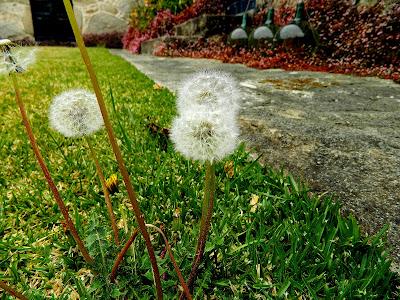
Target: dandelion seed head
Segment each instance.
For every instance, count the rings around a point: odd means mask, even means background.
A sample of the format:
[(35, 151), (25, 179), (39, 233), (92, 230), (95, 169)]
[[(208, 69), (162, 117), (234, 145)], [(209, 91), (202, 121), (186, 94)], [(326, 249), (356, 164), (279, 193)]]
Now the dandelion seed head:
[(225, 115), (206, 111), (197, 111), (193, 112), (187, 112), (174, 120), (171, 132), (171, 139), (175, 146), (176, 150), (183, 154), (186, 158), (201, 161), (218, 161), (222, 159), (233, 152), (237, 146), (239, 133), (238, 126), (234, 116), (230, 114)]
[(284, 39), (300, 38), (304, 37), (305, 35), (301, 28), (298, 25), (294, 24), (291, 24), (284, 26), (280, 31), (279, 35), (281, 39)]
[(50, 126), (55, 130), (67, 137), (72, 137), (76, 138), (89, 135), (101, 129), (104, 124), (100, 109), (97, 102), (96, 96), (91, 92), (81, 89), (74, 89), (60, 94), (54, 98), (49, 110), (49, 118)]
[(14, 72), (21, 73), (26, 71), (31, 65), (35, 63), (36, 59), (36, 53), (37, 49), (30, 47), (23, 47), (16, 44), (7, 39), (2, 39), (4, 40), (0, 40), (0, 74), (9, 74)]
[(8, 39), (0, 39), (0, 47), (11, 44), (12, 42)]
[(178, 96), (177, 103), (179, 111), (183, 114), (186, 110), (209, 109), (215, 111), (225, 111), (229, 110), (237, 114), (240, 103), (240, 93), (237, 82), (228, 74), (223, 72), (206, 70), (207, 71), (201, 71), (190, 76), (182, 83), (178, 91)]

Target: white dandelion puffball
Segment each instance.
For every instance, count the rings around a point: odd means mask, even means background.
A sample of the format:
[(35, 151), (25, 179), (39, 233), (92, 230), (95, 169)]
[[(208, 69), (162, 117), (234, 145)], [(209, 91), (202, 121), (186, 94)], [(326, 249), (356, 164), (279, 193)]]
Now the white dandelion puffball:
[(234, 113), (237, 113), (240, 107), (240, 101), (241, 97), (237, 82), (232, 76), (227, 73), (209, 70), (204, 70), (190, 76), (184, 80), (178, 90), (177, 106), (182, 115), (186, 111), (209, 109), (215, 111), (221, 111), (225, 112), (230, 111)]
[(300, 38), (304, 37), (305, 35), (301, 28), (298, 25), (294, 24), (290, 24), (285, 26), (281, 29), (279, 34), (281, 39), (284, 39)]
[(202, 162), (207, 161), (213, 162), (221, 160), (225, 157), (233, 152), (236, 148), (238, 143), (239, 129), (235, 117), (230, 114), (225, 115), (213, 113), (208, 111), (196, 111), (198, 112), (187, 113), (176, 118), (173, 123), (171, 130), (171, 139), (175, 145), (175, 149), (189, 159), (198, 160)]
[(6, 39), (2, 39), (4, 40), (0, 40), (0, 74), (9, 74), (14, 72), (21, 73), (26, 71), (29, 67), (35, 63), (36, 59), (36, 53), (37, 49), (33, 47), (23, 47), (16, 44)]
[(0, 39), (0, 47), (3, 46), (8, 45), (12, 43), (9, 39)]
[(51, 127), (62, 134), (67, 137), (74, 137), (76, 138), (92, 134), (102, 128), (104, 123), (96, 97), (93, 93), (82, 89), (75, 89), (73, 90), (67, 91), (60, 94), (54, 98), (49, 110), (49, 121)]

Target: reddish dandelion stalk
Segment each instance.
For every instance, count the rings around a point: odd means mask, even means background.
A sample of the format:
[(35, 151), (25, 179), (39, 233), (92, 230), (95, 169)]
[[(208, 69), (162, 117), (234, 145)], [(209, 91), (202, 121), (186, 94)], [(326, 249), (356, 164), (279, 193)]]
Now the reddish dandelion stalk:
[(110, 280), (111, 282), (115, 282), (115, 280), (118, 268), (122, 261), (126, 253), (132, 244), (135, 240), (139, 232), (138, 228), (137, 230), (136, 228), (131, 237), (125, 245), (118, 255), (116, 260), (113, 266), (110, 276)]
[(158, 299), (162, 299), (163, 295), (160, 275), (154, 250), (148, 233), (146, 229), (144, 218), (139, 206), (134, 188), (131, 182), (129, 174), (124, 162), (121, 151), (117, 143), (115, 136), (102, 93), (93, 67), (77, 23), (70, 0), (63, 0), (72, 29), (83, 60), (85, 64), (91, 80), (98, 102), (104, 121), (104, 123), (109, 139), (112, 148), (118, 163), (119, 169), (123, 178), (127, 191), (141, 234), (143, 235), (148, 252), (153, 271), (153, 275)]
[[(165, 244), (167, 250), (172, 263), (174, 267), (176, 273), (184, 291), (183, 292), (188, 300), (192, 299), (188, 286), (185, 281), (183, 277), (179, 267), (173, 255), (172, 250), (168, 241), (165, 235), (161, 229), (151, 224), (146, 224), (146, 227), (152, 228), (155, 230), (163, 237)], [(124, 256), (133, 242), (134, 242), (139, 232), (137, 228), (133, 233), (131, 237), (125, 245), (118, 255), (111, 272), (110, 277), (111, 282), (115, 282), (115, 280), (118, 268), (123, 259)]]
[(11, 295), (18, 299), (24, 300), (28, 300), (28, 298), (13, 289), (7, 284), (3, 281), (0, 281), (0, 288), (2, 289)]
[(50, 188), (57, 203), (60, 210), (64, 217), (66, 225), (73, 237), (86, 262), (93, 263), (93, 260), (89, 254), (82, 241), (69, 215), (68, 210), (62, 199), (56, 186), (46, 165), (39, 149), (32, 129), (22, 100), (21, 95), (16, 76), (18, 76), (12, 73), (11, 72), (10, 76), (12, 80), (16, 96), (16, 101), (20, 111), (25, 128), (31, 144), (33, 150), (37, 160), (42, 170)]
[[(192, 264), (192, 268), (187, 283), (190, 289), (192, 289), (197, 276), (198, 269), (202, 260), (207, 239), (211, 224), (211, 220), (213, 212), (214, 201), (215, 191), (215, 165), (209, 162), (206, 162), (205, 191), (203, 200), (202, 209), (202, 215), (201, 220), (200, 231), (197, 245), (196, 249), (196, 253)], [(179, 299), (184, 299), (184, 294), (182, 293)]]
[(166, 247), (172, 263), (174, 267), (176, 273), (184, 291), (183, 291), (186, 296), (187, 299), (192, 300), (192, 296), (191, 296), (189, 288), (184, 279), (177, 263), (173, 255), (172, 250), (168, 241), (165, 235), (161, 229), (151, 224), (146, 224), (146, 226), (154, 229), (163, 237), (165, 244)]

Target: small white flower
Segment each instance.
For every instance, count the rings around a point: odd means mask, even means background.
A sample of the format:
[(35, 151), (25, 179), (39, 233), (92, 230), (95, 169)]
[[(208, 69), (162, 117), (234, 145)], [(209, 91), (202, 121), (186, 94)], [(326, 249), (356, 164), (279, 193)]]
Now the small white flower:
[(303, 31), (302, 30), (298, 25), (294, 24), (290, 24), (285, 26), (281, 29), (279, 34), (281, 39), (286, 40), (284, 39), (301, 38), (305, 36)]
[(178, 93), (177, 106), (181, 114), (184, 114), (187, 110), (191, 111), (200, 109), (201, 110), (208, 109), (212, 111), (219, 111), (226, 112), (230, 111), (235, 114), (238, 112), (241, 98), (237, 82), (228, 74), (223, 72), (206, 70), (194, 74), (186, 79), (179, 88)]
[(62, 134), (67, 137), (80, 137), (91, 134), (101, 129), (104, 123), (96, 97), (93, 93), (82, 89), (75, 89), (73, 90), (67, 91), (55, 97), (49, 109), (49, 119), (51, 127)]
[(235, 117), (231, 114), (225, 114), (215, 113), (203, 110), (190, 112), (186, 110), (185, 114), (178, 117), (174, 120), (171, 131), (171, 137), (176, 149), (186, 157), (190, 159), (202, 161), (218, 161), (222, 159), (233, 152), (237, 146), (238, 142), (239, 130)]
[(0, 42), (0, 74), (9, 74), (13, 72), (21, 73), (27, 70), (36, 60), (36, 48), (30, 47), (22, 47), (14, 43), (7, 39), (2, 39)]

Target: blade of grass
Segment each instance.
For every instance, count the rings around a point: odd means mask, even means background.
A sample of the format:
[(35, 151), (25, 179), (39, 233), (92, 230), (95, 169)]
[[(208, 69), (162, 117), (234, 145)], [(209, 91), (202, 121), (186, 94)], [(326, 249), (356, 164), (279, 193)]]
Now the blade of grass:
[(109, 93), (111, 99), (113, 111), (116, 120), (118, 124), (118, 126), (123, 136), (124, 141), (127, 148), (129, 152), (132, 152), (133, 150), (132, 144), (126, 133), (126, 131), (122, 125), (119, 116), (119, 114), (117, 114), (115, 103), (115, 99), (113, 95), (112, 89), (110, 86)]

